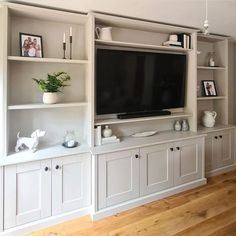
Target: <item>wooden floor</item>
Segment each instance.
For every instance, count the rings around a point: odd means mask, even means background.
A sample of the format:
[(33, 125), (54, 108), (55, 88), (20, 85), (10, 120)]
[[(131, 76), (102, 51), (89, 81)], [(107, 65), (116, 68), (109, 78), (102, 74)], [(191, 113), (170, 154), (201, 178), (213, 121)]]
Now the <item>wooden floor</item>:
[(30, 236), (83, 236), (87, 235), (96, 236), (101, 236), (105, 235), (114, 236), (142, 235), (165, 236), (173, 235), (190, 236), (236, 236), (236, 170), (222, 175), (210, 178), (208, 184), (202, 187), (173, 196), (148, 204), (142, 206), (96, 222), (92, 222), (88, 216), (61, 224), (30, 234)]

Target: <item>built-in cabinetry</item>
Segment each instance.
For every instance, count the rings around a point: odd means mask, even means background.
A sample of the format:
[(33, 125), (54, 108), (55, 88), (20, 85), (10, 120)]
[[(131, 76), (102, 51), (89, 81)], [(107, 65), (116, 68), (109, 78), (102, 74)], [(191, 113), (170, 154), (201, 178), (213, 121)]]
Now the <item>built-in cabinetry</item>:
[(91, 204), (91, 190), (90, 186), (91, 176), (91, 159), (89, 154), (81, 154), (79, 155), (62, 157), (50, 160), (44, 160), (6, 166), (5, 168), (4, 189), (4, 229), (8, 229), (16, 226), (46, 218), (47, 217), (60, 214), (74, 210), (78, 210), (82, 208), (87, 207)]
[(117, 205), (117, 204), (146, 196), (159, 193), (163, 190), (178, 186), (198, 180), (202, 180), (204, 175), (203, 165), (204, 167), (204, 156), (203, 143), (204, 139), (201, 137), (187, 140), (154, 145), (145, 147), (126, 150), (97, 155), (98, 167), (98, 210)]

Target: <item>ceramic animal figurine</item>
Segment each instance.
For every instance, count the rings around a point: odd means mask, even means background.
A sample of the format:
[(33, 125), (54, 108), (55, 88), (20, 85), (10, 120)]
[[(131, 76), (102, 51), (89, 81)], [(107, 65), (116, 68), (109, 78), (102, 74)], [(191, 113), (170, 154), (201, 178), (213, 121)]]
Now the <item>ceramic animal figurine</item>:
[(19, 152), (23, 147), (24, 146), (28, 147), (30, 151), (35, 152), (37, 149), (39, 142), (39, 138), (44, 136), (46, 132), (39, 129), (36, 129), (31, 135), (31, 137), (20, 137), (20, 132), (18, 132), (17, 137), (17, 142), (15, 148), (15, 152)]

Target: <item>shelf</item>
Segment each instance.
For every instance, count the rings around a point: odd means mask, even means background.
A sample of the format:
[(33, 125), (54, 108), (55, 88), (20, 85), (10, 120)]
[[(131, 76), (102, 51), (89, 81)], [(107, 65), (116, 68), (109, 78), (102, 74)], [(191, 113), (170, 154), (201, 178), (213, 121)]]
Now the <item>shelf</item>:
[(13, 164), (26, 162), (33, 161), (37, 161), (45, 159), (60, 157), (64, 156), (80, 154), (84, 153), (88, 153), (90, 152), (90, 148), (87, 143), (83, 142), (77, 147), (73, 148), (66, 148), (64, 147), (60, 144), (48, 147), (43, 147), (39, 148), (36, 152), (32, 153), (32, 152), (28, 150), (24, 150), (17, 153), (13, 152), (8, 155), (8, 156), (1, 158), (0, 159), (0, 166)]
[(40, 58), (28, 57), (12, 56), (8, 56), (8, 60), (11, 61), (16, 61), (29, 62), (33, 62), (50, 63), (58, 63), (79, 64), (87, 64), (88, 62), (88, 60), (77, 60), (71, 59), (73, 60), (68, 59), (64, 59), (50, 58)]
[(229, 36), (217, 35), (212, 34), (206, 35), (205, 35), (202, 33), (198, 33), (197, 38), (198, 41), (209, 42), (217, 42), (222, 41), (226, 39), (227, 39), (231, 38)]
[(228, 129), (235, 129), (236, 127), (235, 125), (230, 125), (216, 124), (214, 127), (210, 128), (205, 127), (201, 125), (198, 125), (198, 133), (202, 133), (204, 134), (210, 132), (214, 132), (223, 130)]
[(49, 104), (37, 103), (39, 104), (28, 104), (16, 105), (12, 105), (8, 106), (8, 110), (18, 110), (35, 109), (42, 109), (55, 108), (59, 108), (76, 107), (82, 107), (87, 106), (87, 103), (85, 102), (73, 102), (69, 103), (65, 103)]
[(208, 100), (215, 100), (226, 99), (226, 97), (224, 96), (214, 96), (216, 97), (212, 96), (213, 97), (210, 96), (208, 97), (197, 97), (198, 102), (199, 101)]
[(97, 45), (100, 45), (112, 46), (125, 47), (135, 48), (146, 49), (152, 49), (164, 51), (182, 52), (184, 53), (193, 50), (191, 49), (185, 49), (181, 47), (165, 46), (152, 45), (148, 44), (132, 43), (128, 42), (114, 41), (96, 40), (95, 41)]
[(123, 119), (112, 118), (110, 119), (101, 119), (95, 120), (95, 125), (99, 125), (114, 124), (128, 123), (135, 122), (147, 121), (156, 120), (172, 119), (181, 118), (191, 117), (193, 115), (189, 113), (172, 113), (174, 114), (163, 116), (159, 116), (143, 117), (139, 118)]
[(119, 143), (107, 144), (99, 146), (97, 146), (91, 149), (92, 154), (99, 154), (112, 152), (119, 151), (136, 148), (155, 145), (183, 140), (188, 140), (192, 138), (201, 137), (206, 135), (204, 134), (189, 131), (185, 132), (181, 131), (176, 131), (170, 130), (168, 131), (164, 131), (158, 132), (155, 135), (147, 137), (131, 137), (133, 136), (119, 137), (122, 141)]
[(224, 70), (227, 68), (223, 67), (216, 67), (202, 66), (197, 66), (197, 69), (202, 70)]

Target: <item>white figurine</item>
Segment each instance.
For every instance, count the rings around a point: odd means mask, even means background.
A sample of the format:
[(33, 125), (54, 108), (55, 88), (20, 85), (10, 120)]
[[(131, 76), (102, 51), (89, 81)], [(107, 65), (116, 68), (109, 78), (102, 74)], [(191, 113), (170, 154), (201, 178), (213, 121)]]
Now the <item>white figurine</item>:
[(44, 136), (46, 132), (39, 129), (36, 129), (31, 135), (31, 137), (21, 137), (19, 136), (20, 132), (18, 132), (17, 137), (17, 142), (15, 148), (15, 152), (19, 152), (19, 150), (23, 148), (23, 144), (24, 145), (29, 148), (30, 151), (35, 152), (37, 149), (39, 142), (39, 138)]

